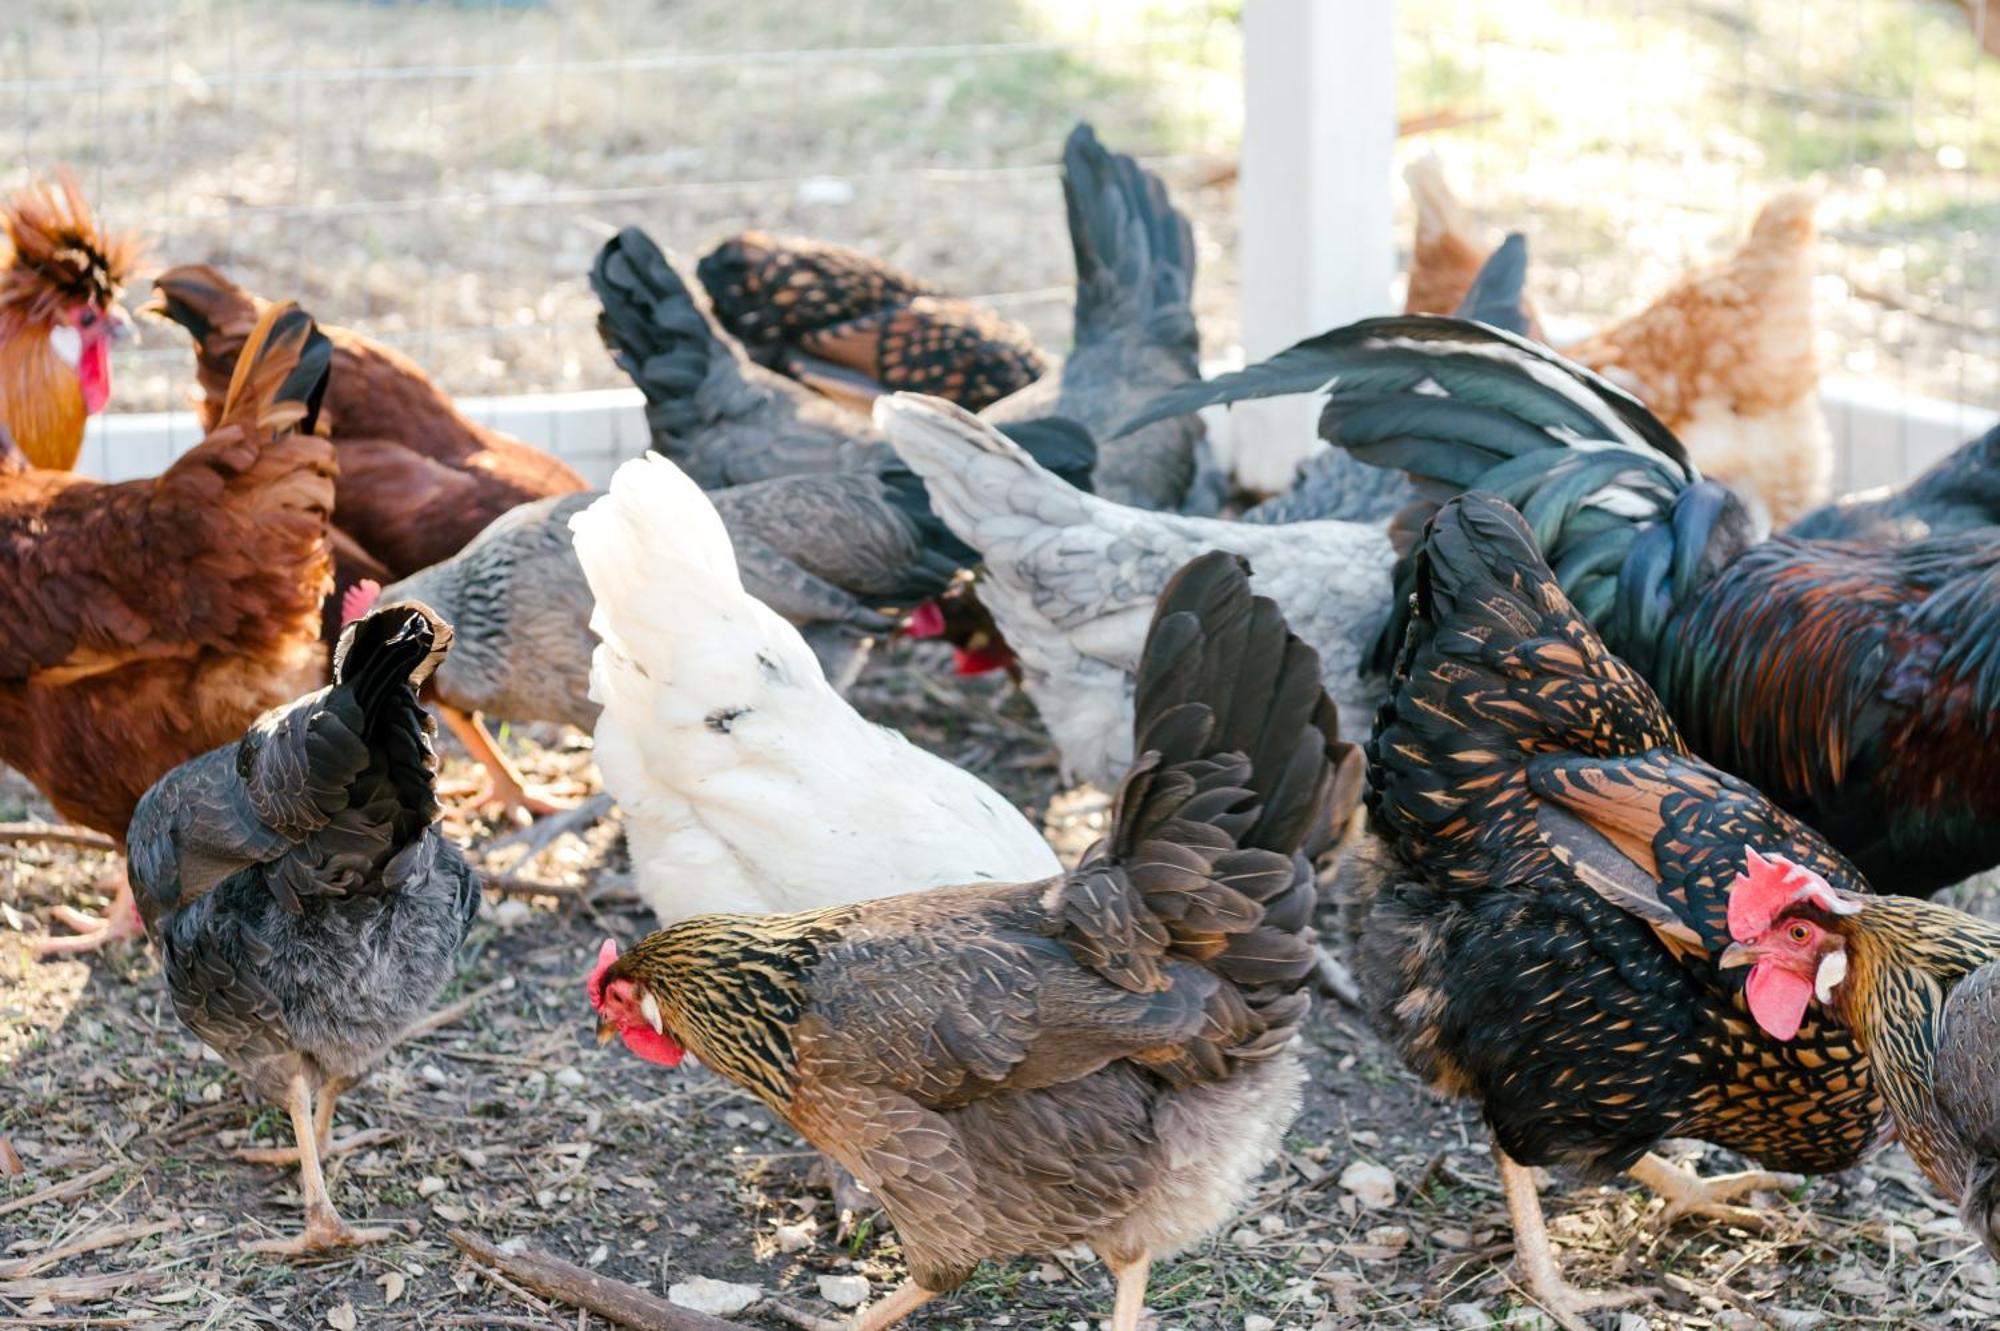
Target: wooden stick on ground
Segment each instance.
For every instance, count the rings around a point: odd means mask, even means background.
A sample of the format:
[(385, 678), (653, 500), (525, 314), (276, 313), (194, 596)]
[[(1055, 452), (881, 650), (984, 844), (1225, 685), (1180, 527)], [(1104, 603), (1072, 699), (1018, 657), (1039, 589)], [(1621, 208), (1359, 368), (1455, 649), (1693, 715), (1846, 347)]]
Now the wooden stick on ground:
[(402, 1032), (398, 1042), (406, 1042), (455, 1023), (467, 1015), (482, 1001), (494, 993), (513, 988), (515, 983), (512, 975), (488, 984), (414, 1022)]
[(44, 1250), (19, 1259), (0, 1261), (0, 1278), (17, 1278), (33, 1276), (69, 1257), (109, 1247), (122, 1246), (181, 1227), (178, 1220), (114, 1226), (98, 1230), (60, 1247)]
[(158, 1283), (165, 1278), (165, 1272), (141, 1270), (97, 1275), (0, 1281), (0, 1298), (31, 1301), (44, 1296), (57, 1303), (90, 1302), (109, 1299), (132, 1287), (145, 1287)]
[(111, 838), (85, 828), (59, 825), (14, 822), (0, 824), (0, 842), (13, 843), (38, 843), (62, 845), (91, 850), (114, 851), (118, 844)]
[(0, 1205), (0, 1215), (4, 1215), (49, 1201), (62, 1200), (92, 1187), (125, 1166), (122, 1162), (112, 1162), (88, 1173), (65, 1180), (28, 1195)]
[(447, 1233), (450, 1241), (471, 1259), (498, 1270), (534, 1293), (581, 1308), (636, 1331), (742, 1331), (736, 1324), (672, 1304), (635, 1287), (550, 1256), (531, 1252), (509, 1257), (484, 1239), (455, 1228)]

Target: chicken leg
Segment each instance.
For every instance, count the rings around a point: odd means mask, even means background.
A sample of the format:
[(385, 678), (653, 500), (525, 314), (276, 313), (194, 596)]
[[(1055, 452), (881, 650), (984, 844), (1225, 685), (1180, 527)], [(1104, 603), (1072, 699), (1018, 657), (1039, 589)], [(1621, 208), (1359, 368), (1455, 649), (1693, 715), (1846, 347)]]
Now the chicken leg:
[(305, 1211), (305, 1229), (292, 1239), (260, 1241), (244, 1244), (246, 1251), (283, 1256), (302, 1256), (339, 1248), (387, 1241), (397, 1236), (395, 1230), (387, 1228), (350, 1228), (336, 1213), (329, 1200), (321, 1170), (317, 1122), (312, 1088), (303, 1074), (295, 1075), (288, 1086), (287, 1105), (295, 1134)]
[(489, 778), (488, 792), (481, 804), (500, 804), (505, 817), (511, 821), (522, 811), (536, 817), (563, 812), (570, 807), (529, 792), (518, 771), (490, 736), (478, 716), (441, 704), (434, 704), (437, 711), (471, 757), (483, 767)]
[(76, 932), (74, 936), (44, 938), (30, 944), (31, 951), (38, 957), (81, 954), (98, 951), (110, 943), (140, 936), (143, 932), (143, 923), (139, 915), (129, 879), (122, 870), (114, 876), (101, 880), (98, 886), (112, 891), (113, 899), (103, 919), (98, 919), (66, 906), (58, 906), (50, 914), (55, 921)]
[[(315, 1099), (314, 1137), (319, 1157), (323, 1160), (393, 1139), (395, 1134), (388, 1129), (376, 1128), (354, 1132), (335, 1142), (332, 1137), (332, 1121), (337, 1097), (352, 1085), (351, 1081), (323, 1083)], [(299, 1165), (302, 1159), (297, 1144), (290, 1147), (266, 1148), (246, 1148), (233, 1152), (235, 1158), (250, 1163), (283, 1166)]]
[(1573, 1288), (1565, 1282), (1551, 1244), (1532, 1171), (1509, 1157), (1496, 1141), (1491, 1148), (1504, 1190), (1515, 1239), (1517, 1277), (1541, 1308), (1567, 1331), (1592, 1331), (1584, 1316), (1592, 1310), (1627, 1306), (1649, 1297), (1650, 1290), (1587, 1293)]
[(913, 1280), (907, 1280), (890, 1295), (856, 1314), (851, 1324), (850, 1331), (883, 1331), (894, 1326), (936, 1296), (935, 1292), (924, 1288)]
[(1789, 1192), (1804, 1186), (1803, 1176), (1761, 1171), (1748, 1171), (1705, 1178), (1650, 1152), (1633, 1165), (1626, 1173), (1668, 1202), (1660, 1220), (1662, 1228), (1684, 1215), (1700, 1215), (1754, 1230), (1762, 1230), (1770, 1224), (1768, 1217), (1755, 1209), (1727, 1204), (1733, 1199), (1758, 1190)]
[(1110, 1331), (1140, 1331), (1150, 1267), (1150, 1257), (1143, 1256), (1135, 1261), (1113, 1265), (1116, 1282), (1116, 1297)]

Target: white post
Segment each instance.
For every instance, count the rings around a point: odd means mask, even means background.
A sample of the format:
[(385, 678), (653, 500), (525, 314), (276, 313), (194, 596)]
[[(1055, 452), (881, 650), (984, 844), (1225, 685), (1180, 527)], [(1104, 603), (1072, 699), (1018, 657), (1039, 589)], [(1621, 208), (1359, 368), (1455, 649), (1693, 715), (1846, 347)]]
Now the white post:
[[(1395, 6), (1392, 0), (1247, 0), (1243, 14), (1245, 115), (1240, 172), (1242, 341), (1247, 360), (1260, 360), (1299, 339), (1359, 318), (1386, 313), (1394, 274), (1393, 157), (1397, 125), (1395, 90)], [(1288, 485), (1298, 463), (1317, 447), (1317, 403), (1300, 399), (1238, 405), (1228, 433), (1233, 471), (1241, 484), (1256, 491), (1278, 490)]]

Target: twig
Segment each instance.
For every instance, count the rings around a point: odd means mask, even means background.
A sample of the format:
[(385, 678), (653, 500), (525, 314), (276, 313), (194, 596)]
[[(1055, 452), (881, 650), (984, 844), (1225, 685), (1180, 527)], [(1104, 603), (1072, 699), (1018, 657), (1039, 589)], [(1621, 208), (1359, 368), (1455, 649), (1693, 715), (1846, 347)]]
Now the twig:
[(72, 826), (32, 823), (0, 823), (0, 842), (17, 844), (28, 843), (41, 843), (101, 851), (115, 851), (118, 845), (113, 839), (91, 830)]
[(822, 1317), (774, 1299), (767, 1299), (754, 1306), (752, 1311), (762, 1312), (803, 1331), (849, 1331), (852, 1322)]
[(109, 1298), (132, 1286), (150, 1286), (165, 1278), (165, 1271), (128, 1271), (98, 1275), (0, 1281), (0, 1298), (29, 1300), (46, 1297), (54, 1302), (90, 1302)]
[(503, 1272), (536, 1293), (592, 1312), (611, 1321), (641, 1331), (741, 1331), (734, 1324), (674, 1305), (635, 1287), (544, 1254), (532, 1253), (509, 1256), (487, 1241), (460, 1229), (449, 1230), (447, 1238), (471, 1259)]
[(112, 1162), (87, 1173), (50, 1186), (28, 1195), (0, 1205), (0, 1215), (5, 1215), (49, 1201), (62, 1200), (89, 1189), (126, 1166), (121, 1162)]
[(9, 1261), (0, 1261), (0, 1278), (29, 1277), (69, 1257), (104, 1248), (128, 1244), (180, 1227), (178, 1219), (158, 1222), (106, 1227), (63, 1246)]
[(554, 1328), (558, 1331), (565, 1331), (561, 1323), (548, 1318), (535, 1318), (504, 1314), (483, 1313), (474, 1315), (450, 1315), (433, 1319), (439, 1326), (465, 1326), (515, 1328), (522, 1328), (528, 1331), (549, 1331)]
[(482, 987), (415, 1022), (405, 1029), (400, 1038), (400, 1042), (407, 1042), (446, 1026), (452, 1025), (467, 1015), (485, 998), (496, 992), (513, 988), (515, 981), (511, 975)]

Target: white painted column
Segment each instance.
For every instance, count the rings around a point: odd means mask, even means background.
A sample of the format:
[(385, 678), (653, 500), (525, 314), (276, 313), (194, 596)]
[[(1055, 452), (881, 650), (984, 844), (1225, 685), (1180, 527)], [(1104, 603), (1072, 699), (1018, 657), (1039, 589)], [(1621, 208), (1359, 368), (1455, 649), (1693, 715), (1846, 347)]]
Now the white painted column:
[[(1300, 339), (1359, 318), (1388, 312), (1394, 272), (1393, 160), (1396, 132), (1394, 0), (1247, 0), (1243, 14), (1245, 118), (1240, 167), (1242, 340), (1245, 357), (1254, 362)], [(1238, 482), (1259, 491), (1285, 488), (1298, 462), (1316, 448), (1317, 403), (1300, 400), (1242, 404), (1234, 408), (1227, 449)]]

